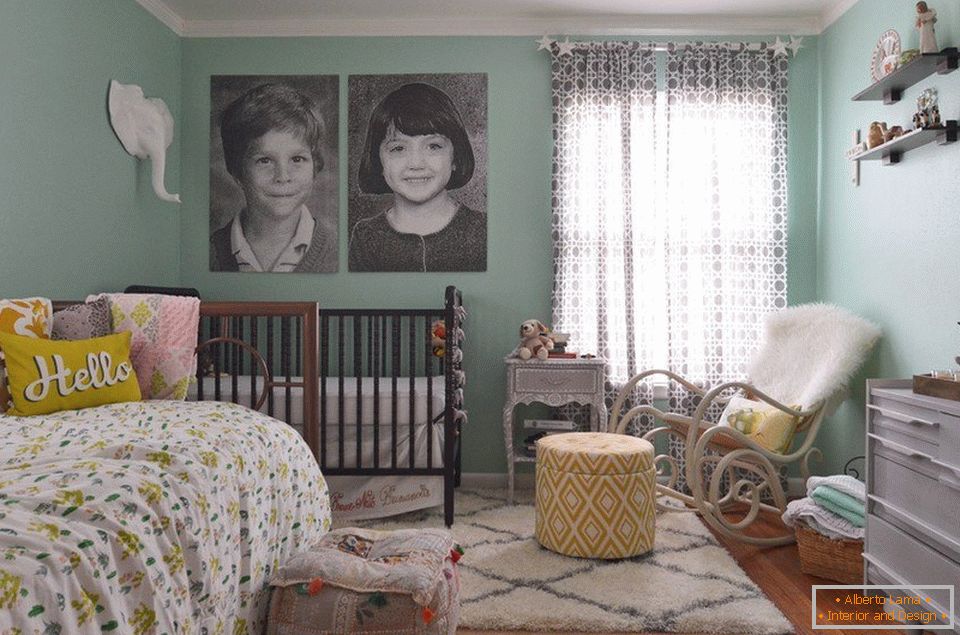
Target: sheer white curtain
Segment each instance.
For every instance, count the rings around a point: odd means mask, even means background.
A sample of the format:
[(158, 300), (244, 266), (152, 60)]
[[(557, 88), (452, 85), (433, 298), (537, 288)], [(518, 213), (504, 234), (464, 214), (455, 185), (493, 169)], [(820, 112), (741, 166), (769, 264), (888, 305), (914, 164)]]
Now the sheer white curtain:
[(571, 54), (560, 55), (555, 47), (552, 61), (555, 138), (553, 188), (554, 289), (554, 329), (572, 334), (570, 345), (573, 350), (595, 353), (607, 359), (609, 379), (621, 383), (637, 371), (637, 361), (664, 358), (667, 339), (655, 335), (665, 329), (663, 313), (647, 310), (645, 297), (662, 293), (662, 281), (655, 276), (635, 275), (663, 255), (663, 241), (652, 240), (648, 213), (655, 211), (656, 185), (656, 62), (654, 46), (636, 43), (604, 42), (575, 47)]
[[(746, 364), (759, 342), (763, 314), (786, 306), (786, 153), (787, 59), (763, 47), (722, 44), (670, 45), (662, 55), (662, 87), (657, 87), (657, 54), (652, 45), (629, 43), (583, 43), (566, 56), (554, 45), (552, 62), (555, 135), (553, 222), (555, 280), (553, 302), (555, 330), (572, 333), (571, 349), (597, 353), (608, 361), (609, 392), (641, 370), (658, 367), (673, 370), (704, 386), (743, 377)], [(670, 390), (671, 407), (685, 412), (696, 406), (685, 392), (673, 385)]]

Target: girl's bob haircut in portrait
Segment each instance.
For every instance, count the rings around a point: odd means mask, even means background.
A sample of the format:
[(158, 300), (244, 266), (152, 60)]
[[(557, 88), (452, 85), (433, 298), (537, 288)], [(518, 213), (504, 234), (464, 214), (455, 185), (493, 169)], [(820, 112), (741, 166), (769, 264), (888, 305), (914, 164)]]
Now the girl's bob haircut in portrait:
[(358, 184), (361, 192), (369, 194), (385, 194), (393, 192), (383, 178), (383, 167), (380, 157), (380, 147), (392, 125), (400, 133), (410, 136), (438, 134), (447, 137), (453, 145), (453, 170), (445, 189), (450, 190), (460, 188), (469, 182), (474, 173), (474, 155), (469, 139), (457, 108), (447, 94), (439, 89), (425, 83), (411, 83), (400, 87), (389, 94), (374, 109), (370, 118), (362, 157), (358, 172)]
[(300, 136), (310, 149), (315, 172), (319, 172), (324, 165), (320, 150), (323, 127), (310, 99), (298, 90), (283, 84), (268, 83), (252, 88), (232, 102), (223, 112), (221, 118), (221, 137), (227, 171), (237, 180), (242, 180), (243, 159), (252, 142), (272, 130), (279, 130)]

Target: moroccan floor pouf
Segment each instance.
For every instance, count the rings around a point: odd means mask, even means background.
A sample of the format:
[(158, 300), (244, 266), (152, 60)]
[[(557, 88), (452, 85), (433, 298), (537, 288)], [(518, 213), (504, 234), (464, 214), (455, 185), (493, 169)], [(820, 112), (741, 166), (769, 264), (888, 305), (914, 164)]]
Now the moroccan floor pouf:
[(544, 547), (564, 555), (591, 558), (614, 559), (640, 555), (653, 548), (655, 533), (655, 481), (654, 448), (649, 442), (633, 436), (608, 433), (570, 433), (544, 437), (536, 442), (536, 539)]
[(266, 635), (331, 635), (357, 633), (384, 635), (454, 635), (458, 623), (460, 582), (456, 563), (462, 552), (447, 531), (432, 529), (379, 531), (354, 528), (347, 528), (330, 532), (310, 550), (296, 555), (278, 571), (270, 583), (273, 587)]

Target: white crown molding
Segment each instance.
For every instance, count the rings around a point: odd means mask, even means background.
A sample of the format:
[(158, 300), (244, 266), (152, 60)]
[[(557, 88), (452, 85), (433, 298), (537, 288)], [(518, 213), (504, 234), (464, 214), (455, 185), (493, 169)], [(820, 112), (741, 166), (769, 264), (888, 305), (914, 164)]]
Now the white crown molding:
[(135, 0), (138, 4), (150, 13), (164, 24), (180, 37), (184, 36), (186, 21), (161, 0)]
[(690, 36), (813, 35), (819, 32), (821, 17), (781, 18), (673, 15), (649, 15), (645, 16), (622, 16), (519, 19), (511, 18), (459, 18), (437, 19), (371, 20), (350, 19), (320, 20), (186, 20), (182, 35), (186, 37), (297, 37), (320, 36), (531, 36), (545, 33), (602, 36)]
[(821, 33), (840, 18), (844, 14), (858, 2), (858, 0), (837, 0), (834, 4), (825, 8), (821, 15), (821, 21), (819, 30)]

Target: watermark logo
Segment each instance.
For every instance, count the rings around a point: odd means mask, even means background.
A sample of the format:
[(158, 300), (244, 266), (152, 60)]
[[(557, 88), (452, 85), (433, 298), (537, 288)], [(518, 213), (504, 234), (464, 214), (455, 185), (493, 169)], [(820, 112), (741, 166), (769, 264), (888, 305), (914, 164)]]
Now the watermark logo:
[(832, 630), (851, 627), (864, 630), (888, 630), (908, 628), (920, 628), (930, 630), (953, 630), (955, 623), (955, 585), (813, 585), (811, 592), (812, 621), (811, 625), (814, 630)]

